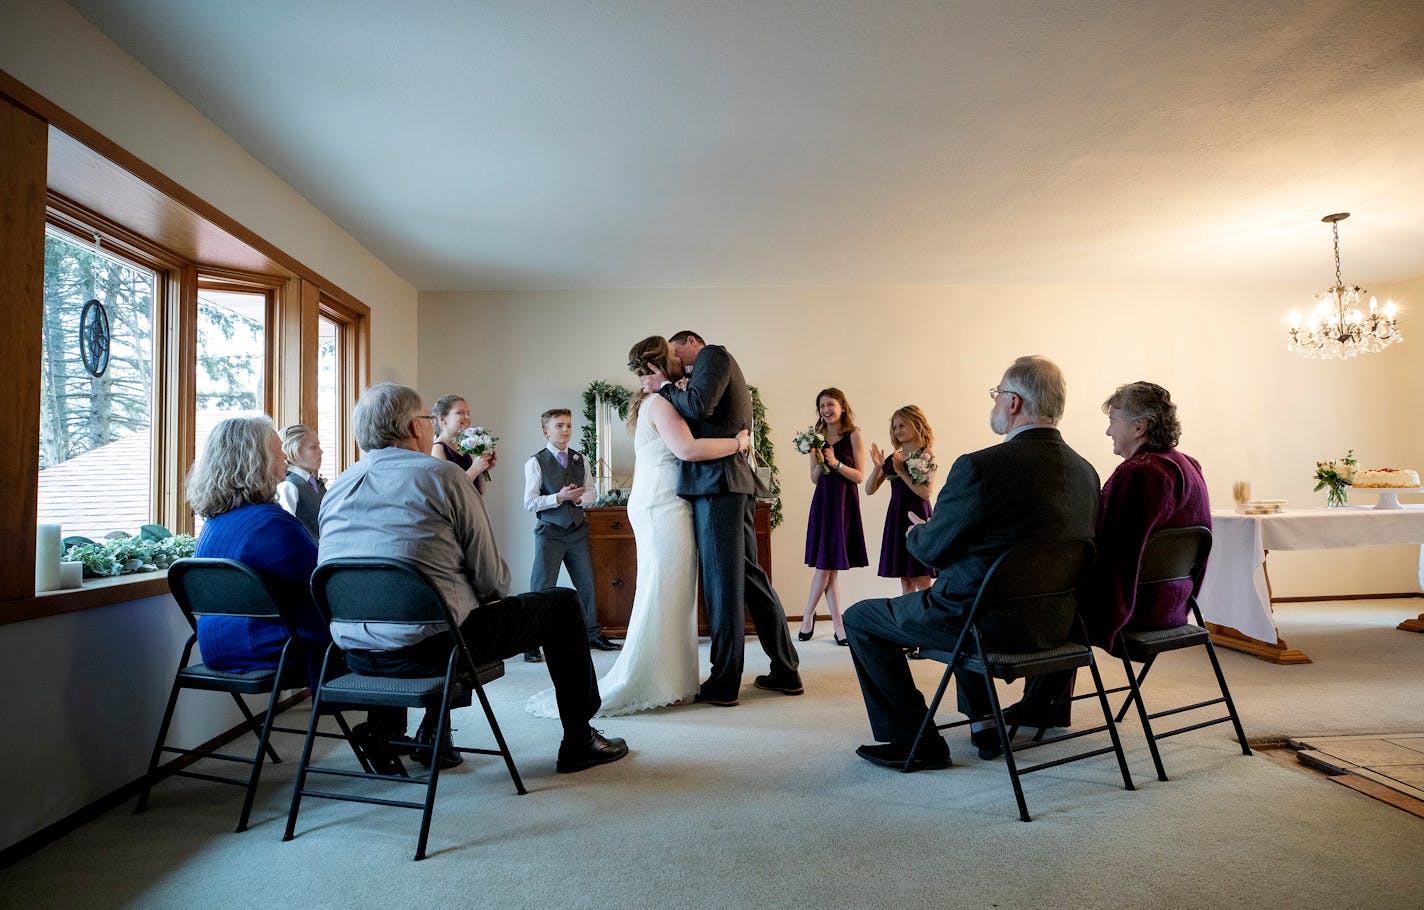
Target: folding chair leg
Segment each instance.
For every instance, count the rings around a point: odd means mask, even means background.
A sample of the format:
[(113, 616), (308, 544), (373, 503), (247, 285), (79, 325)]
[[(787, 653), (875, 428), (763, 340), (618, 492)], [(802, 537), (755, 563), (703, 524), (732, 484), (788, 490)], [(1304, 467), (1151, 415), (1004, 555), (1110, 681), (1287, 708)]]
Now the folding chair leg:
[[(285, 842), (293, 839), (295, 826), (315, 738), (316, 728), (319, 720), (320, 700), (320, 689), (313, 694), (312, 709), (307, 733), (299, 763), (286, 827), (282, 840)], [(325, 667), (323, 667), (323, 678), (325, 675)]]
[(929, 705), (919, 730), (912, 744), (904, 766), (900, 769), (905, 773), (911, 770), (921, 747), (925, 741), (930, 731), (939, 729), (933, 722), (945, 693), (953, 671), (954, 663), (947, 666), (943, 677)]
[(423, 809), (415, 861), (423, 860), (426, 856), (426, 849), (439, 775), (441, 768), (440, 751), (451, 725), (449, 710), (449, 686), (448, 681), (441, 704), (440, 715), (431, 748), (430, 774), (427, 784), (425, 803)]
[(1230, 694), (1214, 648), (1210, 640), (1204, 644), (1210, 660), (1239, 743), (1242, 747), (1243, 755), (1252, 755), (1251, 749), (1248, 744), (1233, 701)]
[(138, 801), (135, 810), (135, 815), (144, 812), (147, 806), (152, 786), (155, 782), (158, 763), (171, 723), (177, 700), (181, 688), (176, 673), (165, 712), (162, 719)]
[[(475, 677), (473, 685), (487, 720), (514, 784), (518, 795), (523, 795), (527, 793), (497, 720), (484, 692), (483, 685)], [(444, 741), (438, 738), (437, 743)]]
[(281, 691), (274, 682), (263, 724), (261, 728), (258, 747), (254, 757), (242, 809), (235, 832), (240, 833), (246, 830), (265, 757), (271, 753), (274, 763), (279, 761), (270, 745), (271, 734), (277, 712), (277, 706)]
[(1152, 728), (1149, 714), (1145, 706), (1140, 686), (1140, 679), (1135, 675), (1130, 660), (1123, 656), (1122, 661), (1131, 692), (1118, 715), (1117, 720), (1120, 723), (1130, 704), (1135, 702), (1138, 714), (1159, 781), (1167, 782), (1168, 778), (1162, 762), (1156, 736)]
[(1117, 727), (1113, 720), (1111, 708), (1108, 701), (1101, 675), (1095, 661), (1090, 657), (1089, 667), (1091, 671), (1105, 721), (1124, 782), (1124, 788), (1128, 790), (1136, 790), (1132, 781)]
[(982, 675), (987, 689), (1004, 759), (1009, 773), (1021, 820), (1025, 822), (1032, 821), (1028, 812), (1024, 795), (1005, 720), (992, 676), (988, 673), (987, 662), (981, 651), (980, 660), (984, 668)]
[(365, 773), (373, 773), (374, 771), (365, 755), (356, 746), (352, 738), (352, 731), (341, 713), (337, 711), (332, 714), (335, 721), (342, 733), (348, 746), (352, 751)]
[[(1141, 672), (1136, 674), (1135, 679), (1137, 689), (1135, 694), (1130, 694), (1120, 707), (1115, 719), (1118, 724), (1122, 723), (1130, 706), (1136, 700), (1140, 703), (1140, 688), (1155, 662), (1158, 655), (1153, 654), (1144, 662)], [(1123, 658), (1125, 668), (1129, 671), (1128, 675), (1130, 679), (1134, 678), (1128, 658)]]
[[(249, 709), (242, 697), (234, 692), (229, 692), (239, 709), (246, 719), (249, 729), (255, 734), (260, 735), (262, 727)], [(282, 762), (280, 758), (269, 743), (266, 747), (266, 754), (274, 764)], [(278, 690), (274, 690), (273, 698), (275, 699)]]

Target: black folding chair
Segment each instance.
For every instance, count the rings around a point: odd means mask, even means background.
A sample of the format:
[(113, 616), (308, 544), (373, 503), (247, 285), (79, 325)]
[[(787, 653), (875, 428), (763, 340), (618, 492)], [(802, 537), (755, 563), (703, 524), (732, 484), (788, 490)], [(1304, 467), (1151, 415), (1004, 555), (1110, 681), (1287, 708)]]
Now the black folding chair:
[[(1189, 621), (1174, 629), (1120, 633), (1120, 654), (1129, 685), (1112, 689), (1110, 693), (1131, 692), (1115, 718), (1121, 722), (1131, 704), (1135, 703), (1160, 781), (1168, 781), (1158, 748), (1158, 739), (1230, 721), (1244, 755), (1252, 754), (1208, 632), (1205, 628), (1195, 597), (1189, 597), (1188, 606), (1195, 623)], [(1163, 653), (1198, 646), (1205, 647), (1221, 693), (1220, 697), (1151, 713), (1145, 707), (1141, 687), (1159, 654)], [(1200, 578), (1212, 545), (1211, 531), (1205, 527), (1193, 527), (1160, 530), (1149, 536), (1140, 564), (1137, 588), (1140, 595), (1144, 588), (1176, 581)], [(1225, 704), (1227, 714), (1164, 732), (1155, 732), (1151, 720), (1217, 705)], [(1142, 663), (1141, 672), (1134, 672), (1133, 662)]]
[[(398, 758), (394, 758), (399, 774), (379, 774), (366, 767), (361, 772), (310, 765), (313, 740), (309, 734), (300, 760), (284, 841), (292, 840), (302, 797), (307, 796), (423, 810), (415, 861), (424, 858), (440, 771), (439, 752), (451, 728), (450, 714), (452, 694), (460, 682), (468, 683), (479, 700), (498, 747), (493, 749), (458, 747), (460, 753), (502, 756), (519, 795), (527, 793), (482, 686), (504, 674), (503, 661), (476, 664), (440, 593), (419, 567), (405, 560), (390, 558), (345, 558), (322, 563), (313, 574), (312, 588), (316, 603), (329, 621), (370, 623), (441, 624), (447, 627), (453, 640), (443, 676), (412, 678), (379, 677), (350, 672), (332, 678), (328, 670), (338, 649), (333, 645), (328, 649), (321, 682), (314, 697), (314, 712), (327, 699), (344, 705), (437, 709), (440, 715), (434, 735), (429, 777), (409, 778)], [(425, 786), (424, 802), (403, 801), (308, 788), (308, 774), (371, 779)]]
[[(921, 656), (947, 663), (946, 670), (926, 713), (903, 770), (910, 772), (931, 730), (943, 730), (970, 724), (971, 719), (936, 725), (936, 713), (956, 668), (981, 675), (985, 682), (1001, 746), (1022, 821), (1030, 821), (1020, 778), (1024, 774), (1114, 752), (1126, 790), (1135, 790), (1099, 671), (1075, 599), (1093, 559), (1093, 544), (1085, 539), (1020, 545), (1005, 552), (992, 564), (971, 606), (952, 652), (921, 648)], [(1034, 741), (1015, 747), (1012, 741), (1019, 727), (1008, 728), (995, 687), (995, 678), (1006, 682), (1085, 667), (1091, 670), (1104, 718), (1104, 725), (1044, 739), (1042, 728)], [(1094, 749), (1020, 768), (1015, 758), (1016, 753), (1107, 730), (1112, 746)]]
[[(183, 650), (135, 811), (141, 814), (147, 807), (152, 786), (167, 776), (181, 776), (246, 787), (246, 793), (236, 832), (246, 829), (265, 758), (279, 764), (280, 759), (270, 742), (272, 731), (305, 734), (308, 730), (275, 726), (279, 693), (284, 689), (304, 688), (309, 684), (302, 660), (290, 660), (296, 628), (257, 570), (231, 559), (191, 558), (176, 561), (169, 569), (168, 580), (173, 595), (193, 631)], [(197, 617), (206, 615), (264, 619), (285, 624), (288, 635), (276, 668), (241, 672), (216, 670), (201, 662), (188, 665), (197, 640)], [(244, 757), (198, 748), (179, 748), (165, 745), (180, 690), (188, 689), (229, 693), (251, 729), (258, 737), (258, 748), (252, 757)], [(195, 760), (205, 758), (251, 765), (247, 778), (228, 778), (172, 766), (159, 769), (158, 761), (165, 752)], [(268, 704), (260, 724), (241, 696), (269, 694)], [(342, 732), (340, 737), (349, 739), (350, 730), (339, 712), (333, 715)], [(313, 706), (312, 727), (318, 717)], [(332, 738), (337, 734), (318, 733)]]

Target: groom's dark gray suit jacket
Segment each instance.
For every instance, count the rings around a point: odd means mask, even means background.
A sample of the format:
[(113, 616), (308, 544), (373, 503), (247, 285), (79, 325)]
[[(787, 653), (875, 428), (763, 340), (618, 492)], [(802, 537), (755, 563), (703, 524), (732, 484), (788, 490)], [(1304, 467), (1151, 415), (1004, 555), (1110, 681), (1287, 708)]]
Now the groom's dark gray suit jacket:
[[(697, 438), (732, 438), (743, 429), (750, 429), (752, 420), (751, 397), (740, 367), (723, 345), (705, 345), (698, 354), (687, 389), (681, 390), (671, 383), (664, 385), (659, 391), (686, 420), (692, 435)], [(684, 498), (723, 493), (754, 494), (753, 473), (745, 457), (734, 454), (720, 459), (700, 462), (682, 462), (677, 493)]]

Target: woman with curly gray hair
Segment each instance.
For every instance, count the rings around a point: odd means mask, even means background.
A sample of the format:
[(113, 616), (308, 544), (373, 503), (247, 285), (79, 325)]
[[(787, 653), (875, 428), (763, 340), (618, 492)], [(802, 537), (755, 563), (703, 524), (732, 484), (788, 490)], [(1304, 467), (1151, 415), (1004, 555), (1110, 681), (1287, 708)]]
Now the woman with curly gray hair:
[[(285, 475), (286, 463), (280, 438), (266, 417), (241, 417), (222, 420), (209, 435), (201, 455), (189, 473), (187, 494), (194, 511), (205, 518), (194, 556), (235, 559), (262, 573), (276, 597), (295, 619), (311, 682), (315, 683), (330, 634), (311, 597), (309, 583), (317, 558), (317, 547), (299, 520), (276, 504), (273, 494)], [(241, 671), (275, 668), (289, 634), (281, 622), (225, 616), (203, 616), (198, 620), (198, 644), (204, 663), (218, 670)]]
[[(1186, 622), (1188, 598), (1200, 590), (1202, 576), (1154, 585), (1139, 592), (1137, 581), (1139, 566), (1148, 537), (1159, 529), (1199, 526), (1211, 527), (1210, 503), (1199, 462), (1176, 449), (1181, 432), (1176, 406), (1166, 388), (1140, 380), (1120, 386), (1101, 406), (1109, 419), (1106, 434), (1112, 440), (1114, 453), (1124, 459), (1103, 485), (1095, 540), (1096, 550), (1091, 597), (1083, 598), (1083, 615), (1093, 644), (1113, 653), (1121, 631), (1147, 631), (1179, 627)], [(1018, 709), (1018, 720), (1027, 725), (1068, 726), (1070, 702), (1058, 692), (1071, 696), (1074, 671), (1043, 676), (1036, 699)], [(1060, 707), (1047, 717), (1047, 706), (1055, 703)]]

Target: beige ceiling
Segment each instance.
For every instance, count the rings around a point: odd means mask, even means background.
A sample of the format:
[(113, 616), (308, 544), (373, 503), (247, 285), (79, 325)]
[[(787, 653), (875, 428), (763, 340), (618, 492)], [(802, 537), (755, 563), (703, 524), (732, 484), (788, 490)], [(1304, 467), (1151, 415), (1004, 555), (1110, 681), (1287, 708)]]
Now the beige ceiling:
[(1424, 275), (1424, 1), (1134, 2), (780, 2), (776, 0), (489, 2), (469, 0), (71, 0), (76, 8), (416, 287), (425, 290), (537, 287), (920, 284), (1042, 282), (1299, 282), (1313, 290), (1334, 278), (1326, 213), (1352, 211), (1341, 230), (1346, 279), (1367, 284)]

